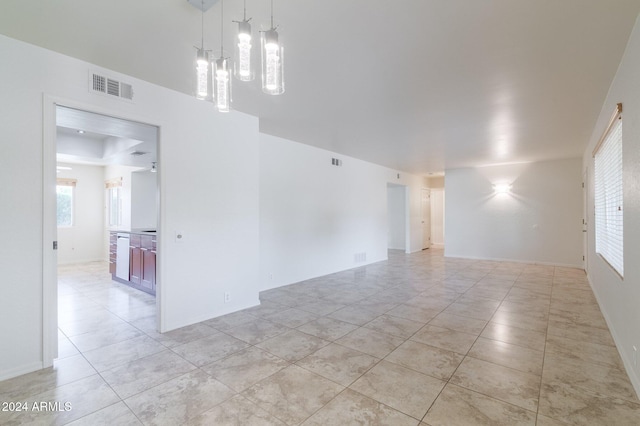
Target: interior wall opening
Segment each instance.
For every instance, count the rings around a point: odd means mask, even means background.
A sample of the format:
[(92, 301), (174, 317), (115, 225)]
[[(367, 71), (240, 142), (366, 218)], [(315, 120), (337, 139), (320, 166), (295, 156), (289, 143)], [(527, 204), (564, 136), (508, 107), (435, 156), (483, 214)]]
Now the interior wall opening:
[[(142, 331), (148, 334), (157, 332), (160, 305), (156, 297), (156, 285), (159, 281), (157, 262), (157, 243), (159, 235), (159, 208), (160, 186), (158, 160), (159, 129), (155, 126), (55, 104), (55, 131), (54, 129), (56, 198), (52, 211), (46, 215), (55, 215), (57, 250), (53, 269), (56, 295), (51, 302), (57, 305), (57, 350), (45, 350), (45, 364), (47, 351), (58, 359), (85, 353), (135, 337)], [(54, 329), (49, 323), (44, 328)], [(48, 178), (45, 173), (45, 189)]]

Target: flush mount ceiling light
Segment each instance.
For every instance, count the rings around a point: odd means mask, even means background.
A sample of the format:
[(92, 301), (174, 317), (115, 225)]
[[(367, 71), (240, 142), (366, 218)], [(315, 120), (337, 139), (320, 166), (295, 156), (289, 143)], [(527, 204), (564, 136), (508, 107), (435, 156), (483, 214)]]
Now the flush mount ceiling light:
[(261, 41), (262, 47), (262, 89), (265, 94), (278, 95), (284, 93), (283, 59), (283, 48), (279, 40), (279, 36), (277, 30), (273, 23), (273, 0), (271, 0), (271, 25), (270, 29), (262, 33)]
[(254, 77), (251, 60), (251, 43), (252, 37), (251, 26), (249, 22), (252, 18), (246, 19), (246, 0), (243, 1), (243, 21), (232, 21), (238, 24), (236, 38), (235, 53), (234, 74), (237, 79), (243, 81), (252, 81)]

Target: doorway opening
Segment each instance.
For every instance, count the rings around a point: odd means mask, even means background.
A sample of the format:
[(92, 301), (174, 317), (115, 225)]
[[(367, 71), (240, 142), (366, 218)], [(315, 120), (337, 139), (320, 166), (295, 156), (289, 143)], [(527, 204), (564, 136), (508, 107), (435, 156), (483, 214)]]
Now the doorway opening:
[(422, 250), (430, 249), (431, 245), (431, 209), (432, 211), (431, 202), (431, 192), (428, 188), (423, 188), (421, 192), (421, 196), (422, 234)]
[(406, 253), (410, 253), (409, 241), (408, 190), (407, 186), (390, 183), (387, 183), (387, 213), (388, 231), (387, 248), (391, 250), (402, 250)]
[[(158, 330), (160, 314), (160, 295), (156, 298), (156, 285), (159, 281), (156, 264), (156, 245), (159, 234), (159, 199), (161, 194), (158, 163), (159, 127), (127, 119), (89, 111), (83, 106), (77, 107), (45, 98), (45, 171), (44, 175), (45, 203), (44, 243), (50, 244), (53, 239), (55, 251), (45, 255), (43, 261), (45, 292), (43, 303), (43, 358), (46, 366), (50, 366), (55, 358), (64, 358), (87, 352)], [(124, 280), (116, 280), (115, 271), (117, 255), (111, 246), (113, 238), (119, 231), (149, 239), (149, 247), (139, 247), (144, 254), (147, 289), (139, 289)], [(48, 203), (48, 187), (57, 189)], [(130, 264), (119, 269), (131, 270)]]

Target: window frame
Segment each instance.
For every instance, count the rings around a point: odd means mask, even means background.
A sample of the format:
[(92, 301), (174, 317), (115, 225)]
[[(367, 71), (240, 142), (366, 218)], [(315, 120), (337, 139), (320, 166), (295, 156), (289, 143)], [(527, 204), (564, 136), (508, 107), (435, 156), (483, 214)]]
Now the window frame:
[[(77, 181), (76, 179), (66, 178), (56, 178), (56, 224), (57, 228), (71, 228), (75, 226), (75, 202), (76, 196), (75, 192)], [(71, 212), (70, 213), (71, 218), (70, 220), (70, 224), (63, 224), (61, 225), (58, 221), (58, 210), (59, 204), (57, 201), (58, 188), (60, 187), (71, 188), (70, 197), (71, 198), (70, 207)]]
[[(606, 129), (593, 151), (594, 181), (594, 251), (623, 281), (624, 277), (624, 190), (623, 155), (622, 104), (618, 103)], [(609, 166), (605, 171), (599, 171), (599, 167)]]
[[(106, 194), (105, 192), (106, 202), (106, 222), (107, 228), (112, 229), (122, 225), (122, 187), (123, 177), (117, 177), (112, 179), (105, 181), (105, 186)], [(114, 190), (118, 191), (117, 192), (117, 223), (112, 223), (112, 195)]]

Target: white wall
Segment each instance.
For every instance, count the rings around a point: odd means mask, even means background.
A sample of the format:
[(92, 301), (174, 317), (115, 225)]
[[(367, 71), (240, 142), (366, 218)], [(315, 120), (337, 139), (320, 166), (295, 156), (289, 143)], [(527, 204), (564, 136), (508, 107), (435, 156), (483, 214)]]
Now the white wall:
[(131, 228), (138, 229), (154, 229), (157, 227), (158, 207), (157, 201), (158, 189), (157, 173), (153, 173), (147, 170), (131, 173)]
[(74, 206), (73, 227), (58, 227), (58, 264), (65, 264), (101, 260), (106, 256), (103, 231), (104, 227), (104, 167), (97, 166), (58, 163), (62, 166), (71, 167), (71, 170), (60, 170), (57, 176), (61, 178), (72, 178), (77, 180), (76, 186), (74, 190)]
[(444, 247), (444, 216), (445, 194), (443, 188), (439, 188), (435, 189), (431, 189), (431, 237), (432, 245), (436, 248)]
[[(589, 182), (588, 187), (588, 238), (587, 267), (589, 280), (611, 331), (628, 373), (638, 395), (640, 395), (640, 352), (636, 366), (633, 362), (633, 345), (640, 351), (640, 261), (640, 179), (640, 78), (640, 21), (637, 21), (615, 78), (611, 86), (583, 158), (583, 166), (588, 169)], [(623, 103), (623, 148), (624, 246), (624, 279), (620, 279), (616, 273), (595, 253), (594, 240), (593, 166), (592, 151), (604, 131), (616, 104)]]
[[(451, 169), (446, 171), (445, 188), (446, 195), (445, 214), (445, 256), (472, 258), (506, 260), (543, 263), (582, 267), (582, 176), (580, 158), (554, 161), (476, 168)], [(493, 183), (511, 183), (511, 191), (506, 194), (494, 194)]]
[[(420, 195), (421, 179), (413, 176), (401, 174), (377, 165), (280, 138), (260, 134), (260, 253), (262, 289), (272, 288), (386, 259), (387, 255), (387, 182), (409, 186), (409, 205), (410, 227), (409, 244), (412, 251), (419, 251), (421, 246), (420, 217)], [(331, 166), (331, 157), (343, 159), (342, 167)], [(358, 263), (353, 255), (366, 252), (366, 261)]]
[[(43, 152), (43, 131), (55, 134), (55, 119), (45, 115), (46, 110), (56, 110), (50, 105), (43, 112), (43, 99), (48, 103), (51, 97), (65, 105), (160, 126), (159, 167), (161, 194), (161, 210), (158, 255), (159, 299), (161, 310), (161, 330), (166, 331), (253, 305), (258, 303), (258, 189), (258, 122), (256, 118), (235, 112), (224, 114), (216, 113), (212, 104), (126, 76), (105, 70), (106, 74), (133, 84), (137, 96), (133, 103), (91, 93), (87, 90), (88, 71), (99, 67), (0, 35), (0, 50), (3, 56), (0, 66), (0, 127), (3, 132), (3, 141), (0, 145), (0, 179), (13, 185), (1, 185), (0, 196), (5, 207), (0, 214), (0, 231), (5, 241), (12, 241), (0, 247), (0, 269), (2, 276), (0, 303), (0, 338), (3, 348), (0, 352), (0, 380), (40, 368), (44, 365), (42, 340), (43, 256), (53, 254), (49, 241), (43, 248), (43, 210)], [(186, 237), (178, 244), (173, 237), (176, 231), (182, 231)], [(227, 291), (231, 293), (231, 301), (225, 304), (223, 294)], [(225, 159), (212, 168), (211, 160)], [(43, 128), (43, 115), (51, 129)]]
[(387, 246), (389, 249), (406, 250), (406, 224), (407, 220), (406, 209), (406, 187), (402, 186), (395, 186), (392, 184), (387, 184), (387, 211), (388, 241)]
[(425, 179), (426, 183), (426, 186), (431, 189), (444, 189), (445, 181), (445, 177), (439, 176), (437, 177), (430, 177)]

